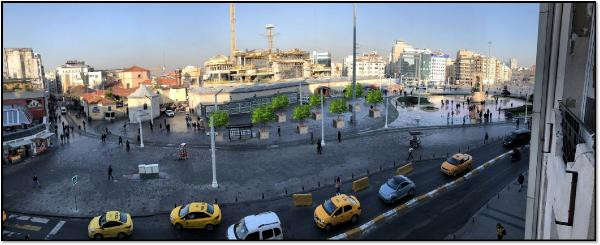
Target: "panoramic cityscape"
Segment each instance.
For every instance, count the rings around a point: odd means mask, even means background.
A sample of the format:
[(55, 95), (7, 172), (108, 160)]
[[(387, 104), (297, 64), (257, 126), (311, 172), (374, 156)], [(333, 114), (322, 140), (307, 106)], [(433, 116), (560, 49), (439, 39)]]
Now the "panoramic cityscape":
[(2, 240), (421, 240), (595, 240), (595, 129), (595, 3), (202, 3), (10, 3), (3, 3), (2, 110)]

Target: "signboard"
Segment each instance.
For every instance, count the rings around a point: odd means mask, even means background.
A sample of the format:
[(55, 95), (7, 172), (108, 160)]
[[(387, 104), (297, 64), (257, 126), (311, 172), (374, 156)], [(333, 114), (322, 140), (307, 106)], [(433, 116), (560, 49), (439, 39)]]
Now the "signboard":
[(72, 185), (75, 186), (77, 184), (78, 180), (78, 175), (74, 175), (72, 178)]

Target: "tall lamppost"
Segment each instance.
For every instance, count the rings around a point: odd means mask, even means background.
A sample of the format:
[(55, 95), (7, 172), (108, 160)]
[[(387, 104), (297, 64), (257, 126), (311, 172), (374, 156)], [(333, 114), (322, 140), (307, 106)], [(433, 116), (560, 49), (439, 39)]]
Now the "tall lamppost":
[(528, 119), (527, 117), (528, 107), (527, 102), (528, 104), (528, 93), (527, 91), (525, 98), (525, 118), (524, 123), (527, 128), (527, 123)]
[(322, 135), (321, 140), (321, 145), (323, 146), (325, 145), (324, 136), (324, 113), (325, 115), (324, 108), (323, 90), (323, 88), (320, 89), (321, 101), (321, 131)]
[(140, 142), (140, 147), (142, 148), (144, 147), (143, 138), (143, 133), (141, 120), (140, 113), (138, 110), (138, 116), (137, 114), (139, 126)]
[(353, 60), (352, 69), (353, 67), (352, 76), (352, 96), (353, 100), (352, 100), (354, 104), (352, 106), (352, 123), (355, 127), (356, 125), (356, 108), (354, 108), (356, 105), (356, 3), (354, 4), (353, 13)]
[[(210, 118), (211, 130), (211, 149), (212, 169), (212, 178), (213, 176), (212, 183), (212, 187), (214, 188), (218, 188), (218, 185), (216, 177), (216, 166), (215, 145), (215, 139), (214, 122), (214, 118), (211, 114)], [(213, 113), (217, 112), (217, 95), (223, 91), (223, 89), (220, 89), (214, 96), (214, 109)]]

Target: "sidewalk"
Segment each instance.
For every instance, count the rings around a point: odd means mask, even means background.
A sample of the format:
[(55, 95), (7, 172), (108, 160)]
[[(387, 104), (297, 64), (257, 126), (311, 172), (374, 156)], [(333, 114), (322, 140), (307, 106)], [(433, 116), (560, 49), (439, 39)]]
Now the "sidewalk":
[(505, 228), (506, 234), (502, 240), (523, 240), (525, 232), (526, 195), (527, 191), (527, 180), (528, 172), (523, 173), (525, 179), (522, 190), (518, 192), (519, 185), (516, 179), (508, 185), (496, 196), (489, 200), (487, 204), (480, 209), (462, 228), (453, 234), (449, 235), (445, 239), (452, 240), (497, 240), (496, 229), (496, 224), (499, 223)]

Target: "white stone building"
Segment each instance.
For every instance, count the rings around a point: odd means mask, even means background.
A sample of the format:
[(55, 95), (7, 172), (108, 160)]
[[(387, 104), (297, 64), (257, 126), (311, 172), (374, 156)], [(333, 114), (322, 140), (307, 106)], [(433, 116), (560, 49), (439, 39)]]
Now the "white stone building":
[(435, 84), (444, 84), (446, 79), (446, 64), (449, 57), (449, 55), (445, 54), (438, 53), (434, 53), (431, 58), (430, 77), (430, 81)]
[(31, 84), (34, 89), (46, 89), (48, 85), (45, 85), (44, 70), (41, 59), (41, 55), (33, 52), (32, 48), (5, 48), (3, 51), (3, 78), (8, 79), (26, 79), (31, 81)]
[(66, 64), (56, 68), (56, 77), (60, 87), (62, 93), (66, 93), (68, 90), (70, 88), (77, 85), (87, 86), (88, 81), (88, 72), (93, 71), (93, 69), (89, 65), (85, 65), (85, 62), (81, 61), (67, 61)]
[(160, 109), (161, 97), (155, 93), (144, 85), (140, 85), (138, 89), (127, 97), (128, 99), (129, 121), (131, 123), (138, 123), (138, 117), (142, 121), (149, 121), (160, 116)]
[(105, 73), (101, 71), (91, 71), (87, 73), (88, 85), (89, 88), (98, 89), (96, 88), (101, 88), (103, 81), (104, 83), (105, 77)]
[[(357, 56), (356, 61), (356, 66), (357, 70), (356, 75), (358, 77), (383, 77), (385, 73), (385, 63), (382, 56), (378, 55), (376, 51), (372, 51), (372, 52), (364, 54), (361, 56)], [(344, 68), (346, 76), (351, 77), (353, 73), (353, 56), (351, 55), (344, 60)]]

